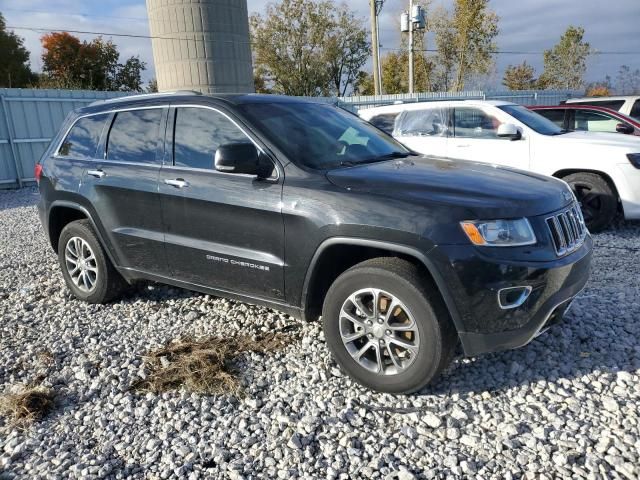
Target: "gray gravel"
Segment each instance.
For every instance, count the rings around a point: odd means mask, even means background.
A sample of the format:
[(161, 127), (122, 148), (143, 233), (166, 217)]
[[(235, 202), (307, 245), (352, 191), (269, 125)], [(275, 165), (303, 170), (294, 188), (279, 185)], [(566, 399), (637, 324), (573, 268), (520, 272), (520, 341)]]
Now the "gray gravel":
[[(248, 354), (244, 361), (246, 398), (238, 400), (225, 396), (206, 396), (178, 392), (142, 395), (130, 392), (129, 385), (143, 374), (140, 355), (178, 336), (233, 335), (243, 332), (256, 333), (299, 323), (290, 317), (275, 311), (162, 286), (139, 288), (122, 302), (96, 307), (72, 299), (66, 289), (55, 256), (46, 243), (35, 209), (37, 193), (32, 189), (0, 193), (0, 391), (5, 393), (42, 375), (58, 396), (56, 408), (47, 418), (22, 431), (0, 418), (0, 478), (222, 478), (370, 478), (393, 479), (432, 478), (590, 478), (637, 479), (640, 475), (640, 224), (627, 224), (595, 237), (596, 248), (592, 280), (576, 301), (565, 322), (520, 350), (456, 361), (435, 385), (414, 396), (397, 396), (369, 392), (345, 378), (330, 359), (319, 324), (302, 325), (302, 339), (282, 351), (266, 355)], [(53, 364), (46, 363), (45, 350), (54, 355)]]

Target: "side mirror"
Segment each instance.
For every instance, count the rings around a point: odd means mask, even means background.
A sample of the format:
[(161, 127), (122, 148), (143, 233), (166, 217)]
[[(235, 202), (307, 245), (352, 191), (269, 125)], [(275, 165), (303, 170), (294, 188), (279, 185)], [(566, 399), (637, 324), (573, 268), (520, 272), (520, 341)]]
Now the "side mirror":
[(229, 173), (241, 174), (258, 175), (260, 171), (260, 166), (258, 150), (253, 143), (247, 142), (241, 143), (230, 143), (219, 146), (215, 154), (214, 161), (215, 169), (220, 172)]
[(631, 125), (623, 123), (618, 123), (616, 126), (616, 132), (624, 134), (631, 134), (634, 132), (634, 128)]
[(513, 124), (508, 123), (504, 123), (499, 126), (497, 132), (497, 136), (501, 138), (508, 138), (512, 140), (518, 140), (521, 138), (521, 134), (517, 127)]

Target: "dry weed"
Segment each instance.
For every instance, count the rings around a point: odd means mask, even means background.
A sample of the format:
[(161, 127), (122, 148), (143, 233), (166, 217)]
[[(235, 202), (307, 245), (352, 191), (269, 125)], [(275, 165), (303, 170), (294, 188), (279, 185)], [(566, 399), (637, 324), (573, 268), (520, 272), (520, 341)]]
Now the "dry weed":
[(13, 394), (6, 394), (0, 398), (0, 413), (9, 418), (15, 425), (27, 425), (47, 415), (53, 407), (54, 403), (54, 394), (53, 390), (47, 387), (39, 386), (34, 387), (26, 387), (20, 392)]
[(147, 375), (145, 379), (135, 382), (132, 388), (157, 393), (184, 387), (187, 391), (210, 394), (230, 394), (238, 396), (242, 393), (238, 379), (237, 358), (244, 353), (249, 352), (265, 353), (278, 350), (290, 343), (292, 337), (279, 333), (275, 333), (256, 339), (246, 336), (240, 336), (232, 339), (213, 337), (197, 340), (186, 338), (171, 342), (159, 349), (152, 351), (144, 358)]

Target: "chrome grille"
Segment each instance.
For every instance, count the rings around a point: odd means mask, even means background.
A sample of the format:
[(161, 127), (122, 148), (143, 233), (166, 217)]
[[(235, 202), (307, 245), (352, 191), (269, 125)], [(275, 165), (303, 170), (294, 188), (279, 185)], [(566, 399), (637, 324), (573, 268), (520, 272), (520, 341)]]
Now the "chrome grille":
[(562, 256), (572, 252), (579, 248), (583, 243), (588, 232), (579, 206), (575, 203), (570, 207), (546, 219), (547, 227), (548, 225), (557, 256)]

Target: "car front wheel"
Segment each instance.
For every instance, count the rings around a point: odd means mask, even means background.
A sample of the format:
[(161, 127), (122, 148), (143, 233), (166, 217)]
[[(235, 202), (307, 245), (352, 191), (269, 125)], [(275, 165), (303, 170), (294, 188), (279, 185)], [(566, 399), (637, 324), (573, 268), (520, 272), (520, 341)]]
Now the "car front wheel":
[(323, 324), (326, 340), (336, 360), (349, 375), (360, 384), (375, 390), (394, 393), (410, 393), (421, 389), (438, 375), (451, 359), (457, 337), (446, 310), (432, 283), (411, 263), (397, 258), (378, 258), (363, 262), (351, 268), (338, 277), (327, 293), (323, 308)]
[(616, 216), (617, 212), (617, 196), (607, 181), (599, 175), (586, 172), (578, 172), (564, 177), (563, 180), (567, 182), (573, 191), (580, 205), (587, 228), (592, 232), (598, 232), (607, 228)]

